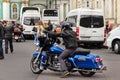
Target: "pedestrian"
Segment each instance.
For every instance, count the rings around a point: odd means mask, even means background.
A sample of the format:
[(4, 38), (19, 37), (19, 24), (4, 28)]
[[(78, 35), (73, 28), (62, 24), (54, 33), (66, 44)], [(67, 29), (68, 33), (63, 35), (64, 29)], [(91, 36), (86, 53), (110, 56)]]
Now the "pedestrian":
[(113, 24), (110, 24), (108, 27), (108, 32), (110, 32), (112, 30), (113, 26)]
[(108, 34), (108, 31), (109, 21), (106, 21), (106, 31)]
[(51, 20), (48, 21), (48, 26), (47, 30), (50, 31), (54, 30), (53, 29), (53, 26), (51, 22)]
[(20, 36), (22, 40), (26, 41), (25, 40), (24, 33), (23, 34), (24, 28), (23, 30), (23, 25), (19, 25), (19, 28), (21, 32), (21, 36)]
[(13, 43), (12, 34), (14, 30), (14, 29), (10, 21), (8, 21), (5, 28), (5, 53), (8, 54), (8, 45), (9, 45), (11, 53), (13, 52)]
[(34, 44), (37, 44), (37, 27), (38, 23), (36, 23), (32, 30), (34, 33)]
[(39, 19), (37, 26), (37, 37), (38, 41), (39, 45), (38, 43), (38, 48), (42, 47), (44, 44), (44, 37), (45, 39), (43, 31), (45, 30), (44, 27), (44, 25), (42, 21), (40, 20)]
[(3, 47), (2, 43), (3, 44), (4, 32), (4, 28), (1, 20), (0, 22), (0, 59), (4, 59)]

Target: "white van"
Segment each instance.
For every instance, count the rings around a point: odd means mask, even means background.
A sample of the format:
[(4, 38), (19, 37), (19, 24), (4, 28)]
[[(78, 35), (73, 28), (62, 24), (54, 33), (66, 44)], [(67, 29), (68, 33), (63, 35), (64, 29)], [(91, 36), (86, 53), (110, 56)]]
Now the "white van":
[(120, 54), (120, 24), (119, 26), (108, 33), (106, 41), (106, 46), (110, 49), (112, 49), (115, 53)]
[(28, 35), (29, 36), (33, 35), (33, 31), (32, 30), (35, 25), (36, 22), (37, 24), (38, 20), (42, 20), (41, 19), (40, 11), (38, 7), (23, 7), (21, 10), (21, 14), (20, 23), (23, 25), (24, 31), (23, 30), (24, 35)]
[(105, 21), (104, 12), (102, 10), (94, 9), (90, 9), (78, 8), (80, 9), (71, 10), (67, 15), (65, 21), (71, 22), (76, 24), (75, 25), (75, 26), (72, 27), (75, 32), (76, 30), (76, 35), (78, 39), (78, 42), (85, 44), (83, 45), (93, 44), (91, 45), (95, 44), (100, 47), (102, 47), (103, 43), (104, 43), (105, 35)]

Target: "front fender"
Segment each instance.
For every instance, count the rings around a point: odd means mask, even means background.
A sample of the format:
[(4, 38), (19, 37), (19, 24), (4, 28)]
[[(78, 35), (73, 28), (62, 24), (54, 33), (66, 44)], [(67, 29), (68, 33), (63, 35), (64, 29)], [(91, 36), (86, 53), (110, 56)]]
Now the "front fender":
[(38, 53), (39, 52), (34, 52), (33, 55), (33, 57), (37, 57)]

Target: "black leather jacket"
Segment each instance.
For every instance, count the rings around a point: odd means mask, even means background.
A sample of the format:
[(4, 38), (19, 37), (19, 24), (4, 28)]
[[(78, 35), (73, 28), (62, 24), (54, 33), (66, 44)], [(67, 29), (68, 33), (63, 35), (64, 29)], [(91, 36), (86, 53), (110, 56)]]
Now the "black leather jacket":
[(0, 24), (0, 39), (3, 39), (4, 37), (4, 28), (2, 24)]
[(76, 33), (70, 28), (66, 29), (64, 29), (61, 34), (62, 39), (63, 37), (63, 41), (64, 43), (66, 48), (69, 49), (76, 49), (78, 46), (76, 35)]
[(64, 45), (65, 43), (65, 48), (68, 49), (76, 49), (78, 46), (76, 35), (76, 33), (70, 28), (66, 28), (68, 29), (64, 29), (60, 34), (56, 34), (55, 32), (50, 32), (49, 30), (49, 35), (55, 37), (62, 37), (63, 39)]
[(12, 26), (8, 27), (6, 25), (5, 30), (5, 38), (12, 38), (12, 34), (14, 29)]

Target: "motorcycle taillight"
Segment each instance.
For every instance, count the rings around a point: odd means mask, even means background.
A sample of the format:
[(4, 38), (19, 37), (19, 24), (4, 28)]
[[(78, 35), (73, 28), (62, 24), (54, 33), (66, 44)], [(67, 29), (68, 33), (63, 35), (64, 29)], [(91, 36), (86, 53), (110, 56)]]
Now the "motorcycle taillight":
[(96, 58), (96, 62), (101, 62), (102, 60), (102, 58)]

